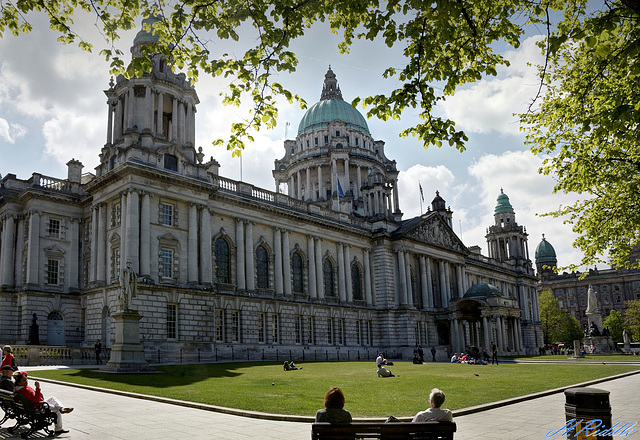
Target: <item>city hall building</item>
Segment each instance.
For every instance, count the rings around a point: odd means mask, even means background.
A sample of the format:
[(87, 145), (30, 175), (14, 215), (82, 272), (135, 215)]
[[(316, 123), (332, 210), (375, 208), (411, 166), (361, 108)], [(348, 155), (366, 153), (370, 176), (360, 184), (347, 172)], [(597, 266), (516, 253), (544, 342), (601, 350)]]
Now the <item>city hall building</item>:
[[(183, 73), (174, 74), (161, 57), (153, 56), (153, 72), (128, 80), (121, 76), (107, 88), (106, 143), (98, 152), (101, 161), (93, 173), (84, 173), (80, 161), (69, 160), (67, 178), (59, 179), (35, 173), (26, 181), (7, 173), (0, 186), (0, 329), (4, 343), (28, 344), (33, 313), (38, 317), (41, 344), (65, 346), (88, 346), (100, 339), (107, 348), (113, 342), (120, 274), (129, 261), (140, 279), (132, 306), (141, 313), (140, 336), (149, 357), (158, 352), (244, 353), (247, 357), (279, 350), (301, 353), (371, 353), (379, 349), (407, 357), (416, 345), (437, 347), (439, 358), (473, 345), (483, 348), (495, 340), (502, 353), (535, 353), (542, 342), (535, 274), (529, 257), (526, 228), (517, 224), (508, 196), (500, 192), (495, 210), (495, 223), (487, 228), (488, 257), (476, 246), (468, 248), (452, 230), (452, 212), (438, 192), (425, 215), (404, 220), (398, 201), (398, 172), (395, 161), (387, 158), (384, 141), (374, 139), (363, 116), (344, 101), (335, 75), (330, 68), (324, 78), (320, 101), (311, 106), (299, 123), (296, 139), (285, 140), (283, 156), (274, 163), (275, 192), (221, 176), (218, 163), (194, 148), (198, 94)], [(131, 52), (137, 56), (153, 36), (141, 30), (135, 40)]]

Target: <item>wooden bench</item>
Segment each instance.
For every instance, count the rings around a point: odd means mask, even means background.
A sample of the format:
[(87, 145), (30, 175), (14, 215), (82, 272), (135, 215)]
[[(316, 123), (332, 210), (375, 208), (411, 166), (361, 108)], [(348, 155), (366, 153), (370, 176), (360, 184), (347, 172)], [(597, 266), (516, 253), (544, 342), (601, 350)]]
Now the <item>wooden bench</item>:
[(313, 423), (312, 428), (312, 440), (346, 440), (365, 439), (394, 440), (453, 440), (457, 425), (453, 422), (431, 422), (409, 423), (369, 423), (355, 422), (350, 424)]
[(56, 430), (49, 428), (56, 423), (57, 414), (50, 410), (48, 403), (44, 402), (32, 403), (23, 396), (15, 393), (0, 389), (0, 408), (2, 408), (5, 414), (0, 422), (0, 426), (9, 419), (16, 419), (16, 425), (7, 429), (11, 433), (15, 432), (20, 426), (29, 425), (29, 429), (21, 434), (21, 436), (24, 440), (37, 431), (43, 430), (48, 436), (53, 437)]

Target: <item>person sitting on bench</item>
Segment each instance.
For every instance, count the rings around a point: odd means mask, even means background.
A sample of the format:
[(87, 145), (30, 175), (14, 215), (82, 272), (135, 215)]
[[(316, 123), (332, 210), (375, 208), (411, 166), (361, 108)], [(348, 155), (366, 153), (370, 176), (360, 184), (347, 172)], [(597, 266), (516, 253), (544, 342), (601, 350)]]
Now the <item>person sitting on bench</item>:
[(318, 410), (315, 418), (315, 422), (327, 422), (335, 424), (346, 424), (352, 422), (352, 417), (348, 410), (343, 410), (345, 399), (344, 395), (340, 389), (336, 387), (333, 387), (326, 393), (324, 401), (325, 409)]
[(61, 414), (64, 414), (72, 412), (74, 408), (64, 407), (56, 397), (50, 397), (45, 400), (42, 395), (39, 382), (35, 380), (35, 390), (28, 385), (27, 372), (19, 371), (14, 374), (15, 380), (15, 392), (25, 397), (29, 402), (33, 403), (46, 402), (51, 410), (56, 414), (55, 434), (58, 435), (69, 432), (68, 430), (64, 430), (63, 427)]
[(418, 412), (411, 422), (443, 421), (453, 422), (453, 417), (451, 411), (448, 409), (440, 409), (445, 400), (445, 396), (444, 392), (437, 388), (431, 390), (429, 398), (430, 405), (431, 407), (424, 411)]
[(15, 385), (13, 381), (12, 376), (14, 372), (12, 367), (10, 365), (6, 365), (1, 368), (1, 372), (2, 376), (0, 380), (0, 389), (2, 389), (11, 392), (15, 392)]

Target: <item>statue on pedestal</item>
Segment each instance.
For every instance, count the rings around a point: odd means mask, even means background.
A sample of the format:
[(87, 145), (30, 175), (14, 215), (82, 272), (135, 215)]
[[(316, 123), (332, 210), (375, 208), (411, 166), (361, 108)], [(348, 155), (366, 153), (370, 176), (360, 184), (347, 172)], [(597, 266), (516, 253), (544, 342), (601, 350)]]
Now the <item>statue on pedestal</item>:
[(136, 297), (137, 291), (137, 285), (138, 279), (136, 274), (133, 270), (131, 261), (126, 261), (126, 268), (121, 271), (120, 278), (120, 288), (118, 291), (118, 298), (121, 311), (129, 310), (133, 298)]
[(39, 326), (37, 323), (37, 317), (36, 313), (33, 313), (32, 318), (32, 323), (30, 327), (30, 335), (29, 344), (32, 345), (40, 345), (39, 334)]
[(592, 286), (593, 285), (589, 285), (588, 291), (587, 294), (587, 308), (585, 311), (586, 314), (593, 314), (600, 313), (597, 300), (595, 291)]

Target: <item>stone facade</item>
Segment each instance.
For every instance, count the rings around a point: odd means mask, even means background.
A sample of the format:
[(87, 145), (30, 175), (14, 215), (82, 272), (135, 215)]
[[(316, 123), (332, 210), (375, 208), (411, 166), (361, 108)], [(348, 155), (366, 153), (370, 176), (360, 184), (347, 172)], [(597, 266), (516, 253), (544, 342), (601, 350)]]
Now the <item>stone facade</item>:
[[(153, 56), (153, 72), (136, 79), (119, 78), (107, 89), (107, 137), (95, 174), (82, 174), (82, 164), (70, 160), (67, 180), (35, 175), (23, 181), (8, 173), (2, 180), (0, 196), (0, 327), (7, 343), (25, 343), (33, 312), (40, 317), (41, 340), (53, 345), (91, 345), (99, 338), (106, 347), (113, 343), (119, 274), (129, 260), (141, 280), (132, 307), (141, 313), (140, 336), (149, 357), (158, 350), (254, 350), (279, 348), (295, 352), (324, 349), (383, 350), (409, 355), (415, 345), (436, 346), (441, 357), (473, 344), (482, 347), (496, 340), (502, 352), (533, 353), (542, 342), (534, 272), (528, 255), (526, 230), (518, 225), (506, 194), (499, 195), (495, 223), (487, 233), (491, 257), (482, 256), (477, 247), (467, 248), (452, 230), (452, 213), (438, 193), (426, 214), (404, 221), (398, 204), (396, 162), (386, 158), (382, 141), (373, 140), (363, 117), (353, 109), (344, 107), (336, 77), (330, 69), (326, 74), (321, 104), (301, 122), (297, 139), (285, 141), (285, 158), (274, 161), (275, 192), (222, 177), (215, 159), (204, 162), (204, 155), (194, 147), (197, 93), (182, 74), (174, 74), (160, 56)], [(151, 36), (141, 30), (131, 50), (135, 55)]]

